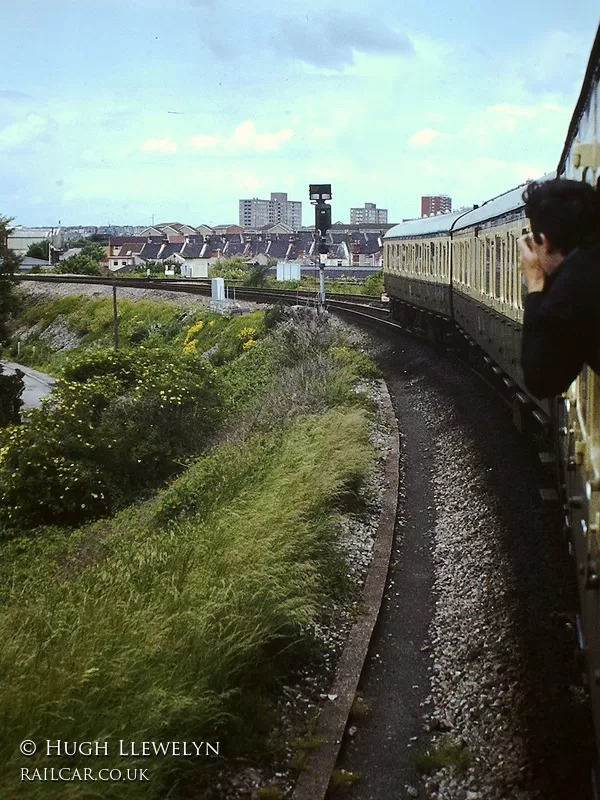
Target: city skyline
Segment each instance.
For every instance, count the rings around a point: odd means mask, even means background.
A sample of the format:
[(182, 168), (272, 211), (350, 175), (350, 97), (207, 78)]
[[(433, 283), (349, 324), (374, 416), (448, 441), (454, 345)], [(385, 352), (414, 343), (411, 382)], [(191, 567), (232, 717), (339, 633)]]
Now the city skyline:
[[(349, 211), (373, 197), (393, 221), (418, 216), (421, 195), (448, 193), (457, 207), (477, 203), (556, 168), (598, 23), (597, 4), (583, 0), (576, 15), (567, 15), (560, 0), (533, 0), (526, 5), (509, 0), (501, 7), (484, 8), (459, 0), (450, 7), (352, 0), (341, 9), (326, 1), (306, 0), (286, 11), (267, 0), (258, 0), (250, 7), (237, 2), (218, 4), (212, 0), (105, 0), (100, 15), (90, 0), (74, 4), (59, 0), (50, 7), (41, 0), (24, 0), (3, 10), (4, 47), (0, 56), (0, 213), (23, 225), (149, 225), (152, 220), (182, 219), (194, 225), (236, 223), (239, 198), (268, 196), (274, 190), (304, 203), (303, 225), (309, 224), (308, 183), (331, 182), (333, 219), (348, 219)], [(93, 35), (95, 58), (85, 57)]]

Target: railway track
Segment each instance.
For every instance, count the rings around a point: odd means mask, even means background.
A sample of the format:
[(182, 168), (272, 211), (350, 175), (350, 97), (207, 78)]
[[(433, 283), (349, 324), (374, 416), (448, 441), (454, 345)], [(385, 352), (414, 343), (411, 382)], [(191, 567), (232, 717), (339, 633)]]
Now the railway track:
[[(179, 292), (207, 296), (211, 295), (210, 281), (200, 279), (190, 280), (132, 278), (120, 278), (59, 275), (47, 275), (19, 275), (17, 279), (23, 282), (35, 282), (97, 285), (155, 290)], [(241, 300), (259, 303), (270, 303), (283, 302), (289, 304), (298, 304), (317, 305), (319, 296), (315, 291), (299, 290), (270, 290), (258, 288), (240, 287), (233, 285), (227, 285), (229, 300)], [(361, 306), (367, 309), (372, 309), (373, 313), (383, 319), (389, 317), (389, 312), (384, 303), (370, 295), (352, 295), (329, 293), (326, 302), (330, 307), (351, 309)]]
[[(439, 800), (465, 798), (520, 800), (585, 800), (592, 797), (589, 775), (593, 746), (587, 705), (575, 683), (570, 661), (577, 603), (572, 569), (559, 538), (548, 533), (555, 528), (555, 514), (540, 503), (536, 491), (543, 477), (536, 452), (517, 434), (500, 396), (492, 396), (467, 365), (450, 358), (393, 322), (385, 305), (374, 298), (328, 295), (327, 306), (371, 330), (374, 356), (385, 372), (402, 435), (401, 459), (405, 492), (398, 517), (392, 564), (378, 624), (362, 673), (360, 690), (370, 704), (372, 713), (343, 730), (348, 719), (337, 720), (337, 744), (345, 737), (339, 767), (362, 774), (355, 799), (387, 800), (409, 788)], [(443, 735), (458, 743), (472, 759), (462, 779), (443, 766), (423, 781), (415, 772), (414, 748), (438, 747)], [(137, 279), (86, 279), (62, 276), (49, 281), (124, 286), (209, 295), (209, 285), (196, 282)], [(236, 299), (262, 303), (313, 304), (315, 293), (236, 288)], [(330, 761), (320, 782), (326, 788), (333, 765)], [(522, 478), (517, 491), (514, 475)], [(315, 800), (325, 793), (307, 795)]]

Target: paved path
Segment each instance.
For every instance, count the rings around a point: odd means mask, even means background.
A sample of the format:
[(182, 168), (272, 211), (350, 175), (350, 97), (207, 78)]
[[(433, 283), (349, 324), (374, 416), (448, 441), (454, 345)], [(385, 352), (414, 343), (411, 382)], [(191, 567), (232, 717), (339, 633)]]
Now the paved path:
[(24, 374), (25, 388), (22, 395), (23, 405), (21, 410), (26, 411), (40, 407), (42, 398), (48, 395), (54, 386), (56, 382), (54, 378), (48, 375), (38, 371), (11, 361), (0, 361), (5, 374), (14, 374), (16, 369), (20, 369)]

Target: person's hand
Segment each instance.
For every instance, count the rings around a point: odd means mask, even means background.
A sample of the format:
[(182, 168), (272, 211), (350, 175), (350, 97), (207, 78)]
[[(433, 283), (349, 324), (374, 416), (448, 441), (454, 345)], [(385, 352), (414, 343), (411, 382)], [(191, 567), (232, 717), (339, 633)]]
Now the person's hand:
[(528, 291), (533, 292), (542, 291), (545, 279), (545, 274), (540, 261), (539, 246), (535, 241), (532, 233), (528, 233), (520, 237), (517, 242), (520, 253), (520, 267), (526, 281)]

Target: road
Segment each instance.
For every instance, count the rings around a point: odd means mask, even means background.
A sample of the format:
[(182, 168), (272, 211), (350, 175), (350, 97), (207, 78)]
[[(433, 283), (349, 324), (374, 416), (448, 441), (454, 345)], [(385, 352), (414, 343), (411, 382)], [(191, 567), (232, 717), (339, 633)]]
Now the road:
[(0, 361), (5, 374), (14, 374), (16, 369), (20, 369), (24, 374), (25, 388), (22, 395), (23, 405), (21, 410), (26, 411), (39, 407), (42, 399), (50, 393), (56, 382), (54, 378), (48, 375), (38, 371), (11, 361)]

